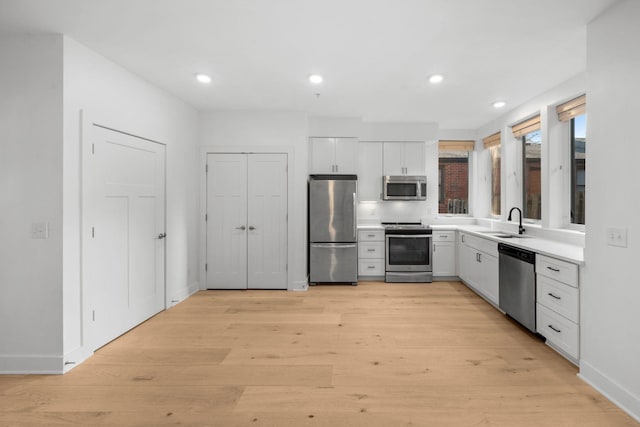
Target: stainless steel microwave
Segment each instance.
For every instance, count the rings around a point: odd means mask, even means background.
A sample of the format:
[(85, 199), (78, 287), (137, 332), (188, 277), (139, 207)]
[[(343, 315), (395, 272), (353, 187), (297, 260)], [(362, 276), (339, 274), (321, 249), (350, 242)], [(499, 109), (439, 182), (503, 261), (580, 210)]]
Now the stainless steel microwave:
[(426, 176), (383, 176), (383, 200), (426, 200), (427, 195), (426, 184)]

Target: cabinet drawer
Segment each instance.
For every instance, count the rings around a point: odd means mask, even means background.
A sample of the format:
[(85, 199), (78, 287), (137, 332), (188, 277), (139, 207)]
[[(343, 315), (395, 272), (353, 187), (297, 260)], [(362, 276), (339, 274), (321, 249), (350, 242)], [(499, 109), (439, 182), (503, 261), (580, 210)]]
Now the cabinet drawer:
[(432, 233), (434, 243), (435, 242), (454, 242), (455, 240), (455, 232), (453, 231), (433, 231), (433, 235)]
[(551, 343), (575, 359), (578, 359), (579, 347), (578, 341), (579, 337), (579, 330), (577, 324), (550, 310), (540, 304), (537, 304), (537, 331), (542, 335)]
[(385, 255), (385, 247), (384, 242), (360, 242), (358, 245), (358, 257), (362, 259), (368, 259), (372, 258), (377, 259), (384, 259)]
[(384, 264), (384, 260), (365, 260), (367, 259), (358, 261), (358, 276), (384, 276), (385, 272)]
[(575, 287), (578, 287), (578, 266), (575, 264), (538, 254), (536, 257), (536, 273), (559, 281)]
[(579, 315), (578, 309), (579, 305), (578, 289), (539, 274), (537, 276), (537, 302), (572, 321), (578, 323)]
[(358, 230), (358, 241), (360, 242), (373, 241), (377, 241), (384, 242), (384, 230), (380, 229), (381, 230)]

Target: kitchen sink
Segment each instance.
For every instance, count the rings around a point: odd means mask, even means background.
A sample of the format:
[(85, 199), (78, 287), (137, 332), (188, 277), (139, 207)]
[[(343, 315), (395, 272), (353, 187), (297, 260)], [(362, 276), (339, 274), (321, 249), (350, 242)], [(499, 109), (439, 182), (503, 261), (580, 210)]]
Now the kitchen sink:
[(522, 235), (507, 233), (499, 231), (489, 231), (487, 232), (481, 232), (484, 234), (490, 234), (496, 237), (501, 238), (530, 238), (531, 236)]

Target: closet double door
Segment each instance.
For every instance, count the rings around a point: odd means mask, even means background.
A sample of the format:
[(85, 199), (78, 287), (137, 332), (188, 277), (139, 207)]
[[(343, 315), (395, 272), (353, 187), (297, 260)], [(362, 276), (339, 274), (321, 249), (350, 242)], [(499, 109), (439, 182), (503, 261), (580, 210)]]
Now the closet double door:
[(206, 224), (207, 236), (206, 259), (206, 288), (211, 289), (287, 289), (287, 154), (259, 154), (207, 154), (207, 209)]

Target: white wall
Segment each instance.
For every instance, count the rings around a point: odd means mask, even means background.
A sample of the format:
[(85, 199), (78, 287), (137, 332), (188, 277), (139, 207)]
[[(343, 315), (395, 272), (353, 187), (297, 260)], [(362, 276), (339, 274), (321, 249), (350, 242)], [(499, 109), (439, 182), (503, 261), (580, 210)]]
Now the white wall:
[[(0, 234), (2, 241), (0, 248), (0, 372), (60, 372), (60, 356), (62, 352), (62, 95), (62, 39), (58, 37), (16, 37), (0, 39), (0, 135)], [(45, 222), (49, 224), (49, 239), (36, 241), (30, 237), (32, 222)]]
[(308, 137), (359, 137), (361, 133), (362, 121), (360, 117), (337, 117), (316, 116), (308, 118)]
[[(0, 70), (0, 128), (2, 132), (0, 163), (0, 235), (4, 236), (0, 250), (0, 373), (37, 372), (60, 373), (80, 362), (94, 350), (82, 347), (81, 226), (81, 129), (80, 110), (84, 109), (96, 122), (167, 144), (167, 300), (180, 300), (198, 289), (198, 183), (196, 170), (197, 158), (197, 114), (195, 110), (68, 38), (59, 36), (0, 38), (0, 54), (5, 59)], [(49, 223), (49, 238), (45, 240), (30, 239), (32, 222)]]
[[(199, 169), (202, 207), (200, 226), (201, 230), (201, 266), (204, 266), (204, 247), (206, 236), (203, 222), (206, 196), (204, 168), (207, 152), (286, 152), (288, 156), (288, 172), (289, 176), (288, 199), (289, 216), (288, 229), (289, 290), (302, 290), (308, 287), (306, 262), (307, 244), (307, 208), (308, 148), (308, 120), (306, 114), (293, 112), (282, 112), (214, 111), (200, 114), (199, 136), (201, 145), (200, 154), (201, 165)], [(201, 280), (204, 286), (204, 270), (201, 269)]]
[[(581, 376), (626, 409), (640, 422), (640, 318), (639, 312), (640, 290), (637, 265), (639, 256), (640, 205), (638, 193), (640, 146), (637, 142), (640, 89), (640, 50), (636, 47), (640, 36), (640, 2), (628, 0), (616, 3), (588, 26), (587, 66), (588, 82), (587, 96), (588, 126), (587, 174), (585, 266), (581, 284)], [(628, 231), (628, 248), (607, 246), (605, 241), (606, 227), (626, 227)]]
[[(89, 121), (166, 144), (166, 209), (166, 287), (167, 307), (198, 290), (198, 207), (197, 142), (197, 111), (191, 107), (71, 39), (65, 36), (64, 41), (64, 244), (64, 350), (66, 359), (82, 358), (81, 316), (83, 308), (81, 304), (80, 258), (81, 184), (81, 111)], [(91, 307), (84, 307), (85, 313)]]

